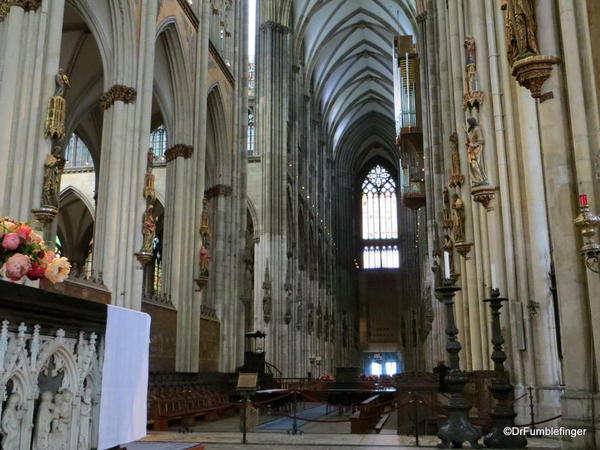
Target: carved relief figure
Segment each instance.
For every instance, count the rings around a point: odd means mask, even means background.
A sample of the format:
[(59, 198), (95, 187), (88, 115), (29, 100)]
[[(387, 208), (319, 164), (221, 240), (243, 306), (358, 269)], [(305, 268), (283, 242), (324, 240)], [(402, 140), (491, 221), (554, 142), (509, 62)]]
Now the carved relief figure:
[(87, 386), (82, 397), (80, 405), (80, 431), (78, 439), (78, 450), (88, 450), (90, 447), (89, 442), (89, 438), (91, 423), (92, 397), (92, 390), (90, 386)]
[(24, 413), (21, 403), (21, 397), (17, 392), (13, 392), (8, 399), (2, 415), (1, 424), (2, 439), (1, 442), (1, 448), (8, 450), (18, 449), (20, 442), (20, 433), (21, 423)]
[(483, 132), (476, 118), (472, 117), (467, 119), (468, 126), (466, 146), (467, 146), (469, 165), (470, 165), (471, 181), (472, 187), (489, 185), (488, 179), (484, 169), (483, 158), (483, 150), (485, 141)]
[(41, 393), (41, 399), (37, 415), (35, 426), (34, 447), (38, 450), (46, 450), (50, 449), (50, 436), (52, 421), (54, 416), (55, 406), (53, 402), (53, 394), (48, 391)]
[(199, 256), (200, 266), (200, 271), (201, 275), (206, 276), (207, 276), (209, 272), (209, 268), (211, 257), (206, 247), (202, 246), (200, 250)]
[(456, 194), (453, 194), (452, 213), (452, 221), (454, 236), (456, 242), (465, 242), (466, 238), (465, 229), (465, 219), (464, 204), (460, 197)]
[(539, 54), (539, 50), (536, 35), (536, 31), (537, 27), (535, 17), (535, 6), (533, 0), (507, 0), (502, 2), (502, 7), (505, 11), (505, 33), (508, 59), (511, 64), (517, 59)]
[(68, 389), (56, 394), (54, 400), (55, 406), (50, 435), (50, 450), (66, 450), (68, 433), (70, 431), (73, 395)]
[(66, 160), (61, 156), (62, 152), (62, 148), (58, 145), (53, 147), (50, 155), (48, 155), (44, 164), (44, 174), (42, 192), (42, 205), (57, 208), (58, 204), (61, 178)]

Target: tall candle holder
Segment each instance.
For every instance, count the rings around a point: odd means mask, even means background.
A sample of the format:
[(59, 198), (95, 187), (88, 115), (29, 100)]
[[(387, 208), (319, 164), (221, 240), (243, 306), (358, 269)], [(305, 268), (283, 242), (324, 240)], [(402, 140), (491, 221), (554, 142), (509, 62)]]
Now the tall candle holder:
[(446, 306), (446, 314), (447, 324), (446, 328), (447, 342), (446, 348), (449, 359), (450, 369), (445, 379), (450, 396), (447, 405), (448, 422), (439, 429), (438, 436), (441, 440), (437, 448), (460, 448), (463, 442), (468, 441), (472, 448), (481, 448), (477, 441), (481, 438), (482, 433), (469, 422), (468, 413), (471, 406), (464, 393), (464, 388), (467, 381), (467, 375), (460, 368), (459, 353), (462, 347), (457, 338), (458, 330), (455, 323), (454, 310), (454, 294), (461, 289), (456, 287), (453, 280), (444, 280), (441, 286), (435, 290), (437, 299)]
[(493, 396), (497, 401), (494, 411), (491, 413), (492, 421), (492, 431), (484, 437), (484, 443), (487, 447), (496, 448), (505, 448), (509, 449), (518, 448), (524, 448), (527, 444), (527, 440), (524, 436), (508, 434), (503, 433), (505, 428), (511, 428), (515, 426), (514, 422), (515, 414), (511, 400), (511, 395), (513, 392), (513, 387), (509, 380), (508, 374), (505, 370), (504, 365), (506, 358), (506, 354), (503, 349), (504, 340), (501, 331), (500, 319), (502, 304), (509, 299), (500, 297), (499, 289), (491, 289), (491, 298), (482, 300), (490, 305), (492, 321), (492, 343), (494, 349), (490, 358), (494, 361), (494, 370), (495, 374), (490, 389)]

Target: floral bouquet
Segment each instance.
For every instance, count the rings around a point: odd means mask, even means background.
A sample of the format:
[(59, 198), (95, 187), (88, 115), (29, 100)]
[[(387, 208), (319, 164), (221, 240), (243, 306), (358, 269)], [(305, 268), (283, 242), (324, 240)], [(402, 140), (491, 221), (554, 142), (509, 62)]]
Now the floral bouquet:
[(67, 259), (63, 257), (56, 257), (54, 252), (47, 249), (41, 236), (35, 232), (25, 223), (17, 222), (7, 218), (0, 218), (0, 275), (12, 281), (19, 281), (25, 276), (31, 280), (47, 279), (53, 283), (61, 283), (68, 277), (71, 267)]
[(320, 381), (326, 382), (330, 382), (334, 381), (334, 379), (331, 375), (327, 374), (325, 374), (320, 377)]

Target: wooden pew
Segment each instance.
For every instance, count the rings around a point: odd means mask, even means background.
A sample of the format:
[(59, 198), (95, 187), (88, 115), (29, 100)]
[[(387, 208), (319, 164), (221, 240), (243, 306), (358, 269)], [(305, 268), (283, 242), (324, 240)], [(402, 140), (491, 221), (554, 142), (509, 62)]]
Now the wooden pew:
[(384, 407), (380, 400), (380, 395), (376, 394), (361, 402), (358, 410), (350, 416), (351, 430), (351, 434), (367, 434), (373, 431), (380, 420)]

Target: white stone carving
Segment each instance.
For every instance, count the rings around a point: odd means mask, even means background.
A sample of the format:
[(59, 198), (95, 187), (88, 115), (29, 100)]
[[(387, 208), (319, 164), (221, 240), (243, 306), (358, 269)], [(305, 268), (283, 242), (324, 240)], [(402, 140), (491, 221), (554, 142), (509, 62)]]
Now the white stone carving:
[(44, 334), (40, 325), (12, 324), (5, 320), (0, 323), (0, 441), (2, 450), (88, 450), (97, 446), (102, 354), (99, 338), (95, 333), (88, 334), (81, 332), (77, 338), (59, 328), (53, 336)]

